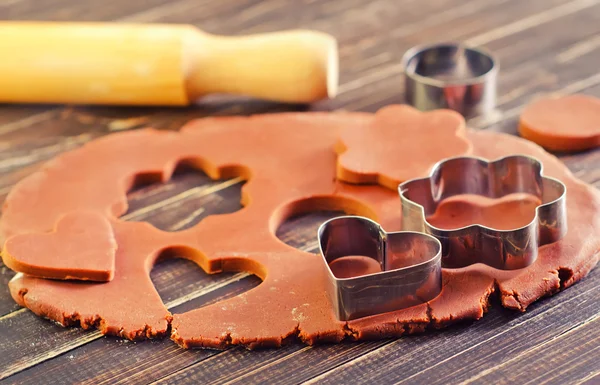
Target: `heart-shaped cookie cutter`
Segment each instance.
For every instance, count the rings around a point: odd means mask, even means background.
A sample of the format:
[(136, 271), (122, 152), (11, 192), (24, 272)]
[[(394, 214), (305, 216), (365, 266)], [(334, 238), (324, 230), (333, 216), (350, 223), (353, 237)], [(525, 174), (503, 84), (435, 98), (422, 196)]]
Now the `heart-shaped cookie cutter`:
[[(539, 246), (555, 242), (562, 238), (567, 230), (566, 203), (566, 186), (558, 180), (543, 175), (543, 167), (540, 161), (530, 156), (514, 155), (490, 161), (476, 157), (459, 157), (442, 160), (435, 165), (428, 177), (410, 180), (400, 184), (399, 189), (402, 206), (402, 229), (426, 233), (435, 237), (442, 243), (442, 266), (453, 268), (466, 266), (476, 263), (482, 263), (498, 269), (509, 270), (527, 267), (537, 259)], [(541, 203), (536, 208), (534, 218), (527, 224), (516, 229), (502, 230), (488, 227), (481, 224), (476, 224), (454, 229), (443, 229), (434, 226), (426, 219), (435, 213), (441, 201), (453, 196), (468, 194), (474, 194), (490, 198), (499, 198), (514, 193), (526, 193), (537, 197)]]
[[(342, 216), (323, 222), (318, 231), (318, 240), (321, 253), (328, 268), (328, 294), (339, 320), (349, 320), (375, 314), (397, 310), (426, 302), (436, 297), (441, 291), (441, 244), (437, 239), (424, 233), (405, 231), (386, 233), (379, 224), (367, 218), (355, 216)], [(350, 278), (337, 278), (329, 266), (338, 259), (352, 256), (368, 257), (378, 262), (382, 271)]]

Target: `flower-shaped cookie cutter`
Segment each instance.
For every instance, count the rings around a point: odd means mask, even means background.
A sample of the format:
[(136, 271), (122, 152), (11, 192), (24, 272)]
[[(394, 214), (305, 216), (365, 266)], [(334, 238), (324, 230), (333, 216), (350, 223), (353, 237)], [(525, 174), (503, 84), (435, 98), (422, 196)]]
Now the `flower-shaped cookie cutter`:
[[(328, 268), (328, 293), (338, 319), (349, 320), (375, 314), (397, 310), (426, 302), (436, 297), (442, 290), (441, 271), (441, 244), (435, 237), (419, 232), (404, 231), (387, 233), (379, 224), (367, 218), (355, 216), (343, 216), (334, 218), (323, 223), (318, 230), (318, 239), (321, 253)], [(381, 271), (349, 278), (339, 278), (335, 276), (330, 265), (341, 258), (357, 256), (370, 258), (378, 262)]]
[[(566, 186), (558, 180), (543, 175), (543, 167), (540, 161), (532, 157), (521, 155), (513, 155), (490, 161), (476, 157), (459, 157), (443, 160), (434, 165), (428, 177), (406, 181), (398, 186), (402, 205), (402, 229), (421, 232), (435, 236), (442, 243), (442, 266), (452, 268), (467, 266), (476, 263), (482, 263), (498, 269), (510, 270), (528, 267), (537, 257), (539, 246), (555, 242), (562, 238), (567, 230), (566, 203)], [(426, 219), (436, 212), (440, 203), (449, 197), (466, 194), (474, 194), (490, 198), (499, 198), (514, 193), (526, 193), (535, 196), (541, 202), (536, 208), (534, 218), (525, 226), (507, 230), (494, 229), (480, 224), (475, 224), (453, 229), (443, 229), (434, 226)]]

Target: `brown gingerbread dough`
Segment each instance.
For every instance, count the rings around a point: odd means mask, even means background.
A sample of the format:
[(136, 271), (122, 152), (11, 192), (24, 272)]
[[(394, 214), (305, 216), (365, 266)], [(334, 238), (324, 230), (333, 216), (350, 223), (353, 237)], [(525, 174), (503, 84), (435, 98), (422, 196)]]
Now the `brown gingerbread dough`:
[(342, 130), (340, 139), (335, 150), (340, 154), (337, 166), (337, 178), (343, 182), (362, 184), (379, 184), (394, 190), (402, 182), (426, 174), (434, 163), (440, 159), (463, 155), (471, 152), (471, 144), (465, 137), (465, 122), (463, 117), (455, 111), (442, 109), (424, 113), (407, 105), (394, 105), (383, 108), (377, 112), (374, 120), (366, 128), (360, 125), (350, 125)]
[(538, 144), (549, 150), (558, 151), (579, 151), (594, 148), (600, 146), (600, 99), (591, 96), (575, 94), (556, 98), (544, 98), (534, 101), (525, 108), (520, 116), (519, 131), (521, 136)]
[(444, 229), (453, 229), (468, 226), (474, 223), (501, 230), (508, 230), (522, 227), (528, 225), (535, 218), (535, 209), (542, 203), (537, 197), (527, 194), (510, 194), (497, 199), (488, 198), (477, 195), (463, 195), (453, 196), (440, 203), (435, 213), (427, 217), (428, 222), (433, 226)]
[[(203, 119), (189, 123), (178, 133), (147, 129), (110, 135), (56, 158), (40, 171), (19, 183), (7, 198), (0, 224), (3, 237), (49, 233), (65, 214), (77, 217), (94, 212), (109, 219), (117, 245), (114, 277), (110, 282), (98, 283), (49, 280), (18, 274), (9, 284), (14, 300), (38, 314), (65, 324), (80, 323), (84, 328), (97, 327), (104, 333), (133, 338), (153, 337), (165, 334), (171, 321), (171, 338), (183, 347), (224, 347), (237, 343), (248, 347), (277, 346), (295, 337), (307, 343), (397, 336), (443, 326), (458, 320), (481, 318), (487, 308), (489, 295), (498, 290), (503, 306), (522, 310), (539, 298), (569, 286), (586, 275), (597, 264), (600, 247), (600, 192), (576, 179), (560, 161), (537, 146), (520, 138), (489, 132), (466, 132), (473, 154), (489, 159), (519, 153), (535, 156), (544, 163), (546, 174), (560, 179), (568, 186), (568, 235), (559, 242), (542, 247), (535, 263), (523, 270), (499, 271), (479, 264), (459, 269), (443, 269), (443, 292), (429, 303), (394, 312), (343, 322), (337, 321), (325, 293), (326, 269), (320, 256), (292, 248), (276, 238), (275, 230), (289, 216), (318, 209), (340, 210), (374, 219), (389, 231), (400, 230), (400, 204), (396, 189), (340, 183), (335, 181), (336, 157), (333, 148), (338, 141), (340, 129), (369, 129), (373, 115), (356, 113), (309, 113)], [(127, 209), (126, 191), (139, 174), (167, 179), (181, 160), (197, 166), (214, 178), (241, 176), (249, 180), (242, 190), (244, 208), (236, 213), (208, 217), (190, 229), (173, 233), (161, 231), (146, 223), (125, 222), (118, 219)], [(178, 255), (194, 260), (207, 272), (240, 271), (252, 272), (264, 280), (258, 287), (235, 297), (181, 314), (171, 315), (164, 306), (148, 275), (158, 256), (166, 250), (176, 250)], [(413, 151), (404, 159), (394, 159), (407, 164), (415, 160)], [(425, 147), (421, 152), (431, 157), (431, 163), (440, 160)], [(429, 139), (447, 141), (445, 135)], [(48, 251), (31, 249), (31, 255)], [(12, 255), (10, 247), (4, 249), (5, 255)], [(491, 225), (496, 219), (486, 218)]]
[(55, 230), (49, 233), (32, 233), (18, 234), (9, 238), (3, 249), (11, 251), (3, 253), (3, 260), (6, 266), (16, 271), (43, 278), (68, 279), (76, 279), (96, 281), (108, 281), (112, 279), (114, 274), (115, 256), (117, 245), (110, 222), (105, 216), (93, 212), (87, 213), (76, 213), (71, 212), (57, 221)]

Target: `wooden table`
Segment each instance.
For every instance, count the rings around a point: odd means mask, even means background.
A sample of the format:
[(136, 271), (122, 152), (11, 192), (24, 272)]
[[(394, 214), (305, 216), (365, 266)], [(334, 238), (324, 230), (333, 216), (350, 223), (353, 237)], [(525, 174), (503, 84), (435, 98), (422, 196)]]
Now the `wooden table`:
[[(16, 307), (5, 285), (14, 274), (0, 264), (0, 377), (3, 383), (182, 383), (229, 382), (252, 383), (296, 383), (306, 381), (329, 383), (526, 383), (531, 384), (600, 383), (600, 273), (597, 269), (574, 287), (538, 302), (522, 314), (503, 309), (497, 301), (481, 321), (399, 339), (310, 347), (297, 343), (278, 349), (249, 352), (241, 348), (218, 351), (181, 349), (168, 339), (135, 343), (76, 328), (63, 328)], [(412, 45), (442, 40), (459, 40), (486, 47), (497, 54), (501, 63), (498, 114), (488, 121), (470, 121), (471, 128), (516, 132), (517, 117), (523, 105), (536, 95), (551, 93), (569, 94), (579, 92), (600, 97), (600, 0), (402, 0), (283, 1), (279, 0), (143, 0), (97, 2), (69, 0), (0, 0), (0, 19), (78, 20), (192, 23), (213, 33), (234, 34), (271, 31), (304, 26), (332, 33), (340, 39), (341, 73), (340, 95), (334, 100), (318, 103), (307, 109), (375, 111), (386, 104), (403, 102), (400, 57)], [(184, 109), (0, 105), (0, 192), (3, 200), (13, 184), (38, 168), (43, 161), (103, 135), (148, 124), (163, 129), (176, 129), (189, 119), (211, 115), (246, 114), (308, 108), (300, 106), (285, 106), (255, 101), (208, 99), (201, 105)], [(146, 186), (129, 193), (129, 220), (148, 221), (163, 230), (188, 228), (206, 216), (238, 210), (241, 181), (212, 181), (198, 172), (180, 170), (168, 184)], [(160, 295), (173, 312), (181, 312), (232, 296), (258, 285), (259, 279), (242, 273), (208, 276), (190, 262), (178, 259), (158, 263), (151, 276)], [(322, 213), (291, 220), (281, 227), (278, 236), (296, 247), (314, 245), (316, 224), (334, 214)], [(600, 187), (600, 150), (560, 157), (579, 178)]]

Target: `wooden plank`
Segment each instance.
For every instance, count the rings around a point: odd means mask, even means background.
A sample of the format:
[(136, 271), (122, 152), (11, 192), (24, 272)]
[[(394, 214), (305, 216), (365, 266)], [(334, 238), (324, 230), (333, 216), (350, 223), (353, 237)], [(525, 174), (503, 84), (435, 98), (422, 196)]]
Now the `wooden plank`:
[[(222, 1), (218, 2), (191, 0), (168, 1), (162, 0), (143, 0), (123, 2), (111, 0), (100, 3), (88, 2), (80, 2), (69, 0), (59, 0), (45, 1), (31, 0), (29, 1), (20, 1), (6, 8), (2, 14), (3, 19), (14, 20), (22, 20), (85, 21), (107, 21), (116, 20), (144, 22), (152, 22), (161, 21), (175, 10), (186, 11), (178, 17), (180, 22), (188, 22), (192, 15), (201, 20), (205, 19), (222, 17), (223, 11), (240, 12), (238, 6), (245, 7), (257, 1), (244, 0), (240, 1), (236, 0)], [(222, 23), (224, 28), (236, 28)]]
[(465, 380), (463, 384), (509, 384), (517, 382), (523, 384), (551, 384), (574, 383), (586, 380), (591, 380), (600, 374), (600, 316), (597, 314), (575, 326), (571, 329), (515, 356), (488, 369), (484, 370), (472, 377)]
[[(589, 66), (590, 61), (596, 60), (600, 54), (600, 50), (592, 50), (582, 53), (578, 57), (565, 60), (565, 55), (577, 48), (584, 42), (596, 39), (600, 30), (600, 4), (556, 20), (491, 43), (486, 46), (499, 55), (502, 68), (507, 67), (515, 70), (508, 72), (504, 71), (500, 74), (505, 78), (499, 97), (504, 109), (508, 110), (527, 102), (534, 96), (566, 87), (571, 84), (596, 74)], [(579, 27), (564, 33), (556, 30), (565, 23), (570, 24), (579, 23)], [(523, 61), (522, 58), (530, 58), (534, 60)]]
[(234, 212), (240, 209), (242, 180), (238, 178), (230, 180), (212, 180), (201, 171), (196, 171), (186, 167), (179, 167), (167, 183), (157, 183), (135, 190), (128, 194), (128, 211), (121, 218), (131, 221), (145, 221), (164, 231), (179, 231), (191, 227), (207, 216)]
[(151, 7), (161, 3), (161, 0), (151, 0), (147, 2), (137, 1), (132, 1), (129, 5), (119, 4), (113, 1), (106, 1), (102, 10), (99, 4), (95, 7), (85, 2), (75, 2), (67, 0), (20, 0), (18, 1), (10, 1), (5, 4), (0, 2), (0, 11), (3, 19), (8, 20), (43, 20), (47, 19), (60, 20), (75, 20), (81, 18), (90, 17), (90, 14), (104, 12), (113, 18), (119, 15), (119, 11), (125, 12), (127, 8), (133, 9), (135, 13), (136, 8)]
[[(476, 360), (480, 367), (485, 364), (495, 364), (504, 355), (515, 355), (579, 324), (598, 312), (600, 308), (598, 301), (589, 301), (600, 292), (597, 286), (600, 279), (600, 274), (596, 270), (586, 280), (548, 300), (537, 303), (524, 314), (516, 314), (499, 308), (495, 315), (489, 314), (480, 321), (466, 328), (453, 328), (447, 331), (419, 336), (403, 338), (362, 356), (314, 378), (311, 382), (328, 383), (344, 383), (350, 381), (376, 383), (417, 383), (422, 380), (446, 383), (449, 378), (457, 378), (452, 369), (460, 370), (461, 366), (470, 366), (468, 359)], [(485, 348), (485, 352), (473, 357), (469, 354), (478, 347)], [(261, 371), (258, 375), (267, 377), (271, 374)], [(495, 357), (489, 356), (498, 350)]]
[(285, 243), (293, 247), (314, 252), (318, 252), (317, 237), (317, 230), (321, 223), (344, 213), (340, 211), (319, 211), (311, 213), (299, 215), (288, 219), (277, 229), (276, 233), (277, 237)]
[(303, 378), (307, 379), (318, 373), (319, 364), (324, 362), (328, 365), (333, 366), (343, 363), (351, 357), (358, 357), (386, 344), (390, 340), (383, 340), (358, 343), (345, 343), (328, 346), (319, 346), (315, 347), (296, 345), (287, 346), (277, 350), (273, 349), (249, 353), (240, 348), (232, 349), (167, 376), (155, 382), (157, 384), (167, 384), (232, 383), (239, 382), (247, 384), (270, 383), (300, 383)]
[[(111, 128), (115, 123), (124, 122), (130, 118), (111, 117), (99, 116), (98, 109), (90, 107), (78, 107), (67, 111), (68, 113), (57, 114), (47, 119), (6, 134), (0, 138), (3, 142), (3, 150), (0, 156), (0, 173), (9, 175), (23, 167), (28, 167), (53, 158), (63, 152), (79, 147), (92, 140), (111, 133)], [(290, 111), (299, 108), (293, 105), (279, 105), (271, 103), (261, 102), (247, 103), (242, 108), (230, 102), (224, 104), (220, 103), (200, 109), (191, 108), (178, 110), (166, 109), (152, 117), (144, 117), (147, 123), (140, 126), (150, 125), (155, 128), (162, 129), (178, 129), (189, 120), (210, 115), (225, 115), (258, 113), (265, 112)], [(137, 113), (134, 119), (142, 119)], [(0, 178), (1, 185), (4, 178)]]
[[(97, 138), (101, 135), (90, 130), (89, 132), (69, 137), (60, 140), (52, 139), (40, 140), (37, 142), (44, 142), (33, 149), (25, 148), (29, 146), (29, 143), (22, 143), (19, 145), (10, 145), (11, 148), (5, 152), (0, 160), (0, 173), (7, 173), (14, 170), (50, 159), (63, 152), (74, 149), (92, 140)], [(45, 121), (45, 123), (54, 123), (51, 121)]]
[[(25, 369), (70, 351), (75, 348), (89, 343), (102, 337), (99, 331), (84, 331), (78, 328), (64, 328), (40, 318), (25, 310), (8, 314), (0, 319), (2, 341), (0, 343), (0, 351), (12, 353), (0, 355), (0, 379), (6, 378)], [(232, 275), (222, 274), (214, 276), (207, 276), (200, 280), (190, 282), (185, 288), (177, 287), (184, 295), (166, 303), (167, 307), (171, 308), (200, 297), (247, 277), (244, 272)], [(164, 291), (160, 294), (164, 297), (171, 295)]]
[[(133, 342), (112, 337), (102, 337), (79, 348), (67, 352), (31, 370), (19, 373), (5, 380), (7, 383), (16, 384), (60, 383), (97, 384), (131, 383), (135, 381), (145, 383), (169, 373), (173, 365), (188, 365), (221, 352), (214, 350), (183, 350), (168, 338), (153, 341)], [(261, 281), (252, 275), (220, 288), (171, 309), (176, 313), (199, 307), (205, 306), (228, 297), (240, 294), (256, 286)]]
[[(564, 2), (528, 1), (524, 2), (494, 3), (498, 6), (491, 8), (485, 8), (479, 12), (454, 19), (448, 20), (433, 28), (409, 28), (395, 39), (393, 50), (389, 46), (390, 42), (386, 39), (376, 39), (368, 45), (358, 43), (351, 48), (353, 54), (349, 59), (359, 63), (365, 58), (386, 54), (385, 59), (366, 71), (356, 74), (354, 79), (347, 84), (340, 84), (341, 95), (332, 102), (333, 106), (353, 110), (359, 109), (369, 111), (376, 110), (371, 104), (381, 100), (388, 104), (403, 102), (402, 89), (402, 67), (401, 58), (405, 51), (414, 45), (439, 40), (439, 36), (444, 36), (445, 40), (459, 41), (484, 40), (487, 47), (496, 42), (502, 47), (501, 42), (510, 40), (516, 29), (502, 30), (509, 23), (519, 26), (523, 23), (529, 28), (519, 34), (524, 38), (529, 38), (530, 44), (538, 44), (536, 34), (530, 31), (536, 26), (527, 24), (528, 20), (540, 12), (561, 7)], [(538, 58), (516, 50), (515, 60), (511, 63), (519, 63)], [(500, 84), (507, 77), (506, 73), (511, 67), (509, 62), (501, 67)], [(558, 29), (566, 36), (580, 33)], [(498, 52), (503, 55), (512, 55), (511, 50), (507, 48), (507, 52)], [(558, 24), (559, 18), (546, 22)], [(371, 85), (378, 83), (382, 86), (376, 88)], [(500, 56), (500, 62), (504, 64), (505, 58)], [(437, 14), (429, 17), (436, 20)], [(584, 13), (587, 8), (576, 13)], [(498, 85), (503, 95), (502, 85)], [(595, 26), (590, 23), (586, 28)], [(489, 31), (498, 31), (491, 35)], [(555, 26), (553, 33), (558, 33)], [(354, 95), (347, 95), (350, 91)], [(547, 40), (553, 40), (550, 36)], [(427, 25), (427, 21), (422, 22)]]
[[(6, 131), (13, 131), (18, 130), (20, 126), (24, 126), (44, 120), (51, 116), (58, 107), (59, 106), (39, 105), (18, 105), (2, 105), (2, 113), (0, 116), (0, 134)], [(11, 124), (15, 126), (10, 127)], [(4, 126), (9, 126), (8, 128)]]
[[(558, 157), (566, 164), (576, 177), (599, 188), (600, 188), (600, 149), (596, 149), (583, 152), (571, 154), (562, 154)], [(597, 86), (595, 91), (595, 95), (600, 96), (600, 86)]]
[[(561, 306), (558, 310), (545, 312), (533, 322), (528, 322), (517, 328), (509, 329), (505, 332), (500, 329), (497, 337), (481, 343), (477, 343), (462, 352), (453, 355), (437, 364), (426, 369), (415, 375), (407, 377), (394, 374), (390, 377), (383, 375), (382, 379), (389, 379), (402, 380), (398, 383), (421, 382), (431, 384), (442, 384), (451, 376), (453, 380), (458, 382), (476, 380), (482, 374), (487, 373), (488, 381), (483, 383), (502, 383), (502, 376), (493, 373), (498, 367), (502, 367), (509, 363), (516, 363), (530, 356), (530, 352), (543, 349), (549, 340), (556, 339), (563, 334), (570, 334), (574, 330), (589, 322), (590, 318), (597, 318), (600, 311), (598, 301), (589, 300), (600, 296), (600, 290), (593, 289), (586, 294), (576, 308), (577, 312), (573, 314), (573, 308), (569, 306)], [(532, 371), (529, 377), (537, 383), (543, 375), (543, 367), (554, 361), (545, 355), (546, 365), (540, 365), (538, 371)], [(571, 379), (565, 372), (556, 377), (557, 382), (564, 383)], [(592, 361), (582, 359), (583, 363), (591, 367)], [(522, 365), (531, 369), (531, 365), (521, 362)], [(593, 334), (588, 337), (594, 339)], [(596, 369), (600, 368), (597, 363)], [(597, 271), (594, 276), (598, 276)]]
[[(43, 320), (27, 311), (18, 311), (0, 319), (0, 324), (4, 329), (2, 333), (4, 340), (0, 346), (1, 351), (13, 352), (9, 355), (3, 355), (0, 359), (0, 379), (6, 378), (25, 369), (54, 358), (102, 337), (99, 331), (86, 331), (76, 328), (69, 328), (65, 329)], [(223, 274), (212, 278), (213, 283), (208, 283), (204, 280), (204, 285), (196, 284), (197, 288), (192, 291), (188, 289), (182, 290), (185, 295), (165, 304), (170, 309), (206, 295), (214, 291), (218, 290), (250, 277), (245, 273), (239, 273), (225, 279)], [(253, 287), (259, 283), (257, 277), (248, 283)], [(20, 334), (4, 337), (4, 333), (16, 332)], [(219, 297), (227, 293), (221, 292)]]
[[(598, 50), (591, 50), (570, 62), (557, 59), (561, 53), (572, 51), (583, 40), (590, 40), (600, 33), (600, 4), (590, 8), (565, 16), (567, 23), (576, 23), (584, 16), (594, 20), (566, 32), (563, 27), (565, 20), (557, 19), (514, 35), (507, 35), (495, 40), (489, 41), (487, 45), (492, 48), (492, 43), (499, 48), (493, 50), (500, 62), (501, 71), (498, 80), (499, 94), (497, 110), (501, 111), (490, 119), (471, 119), (471, 127), (487, 127), (496, 122), (517, 116), (523, 103), (528, 101), (535, 93), (560, 91), (564, 93), (572, 93), (600, 82), (600, 78), (589, 64), (598, 58)], [(401, 91), (403, 82), (399, 66), (382, 65), (379, 72), (385, 75), (378, 77), (376, 81), (363, 84), (349, 95), (341, 95), (335, 103), (342, 103), (345, 109), (352, 110), (374, 111), (388, 104), (405, 102)], [(516, 42), (520, 41), (533, 46), (538, 44), (540, 34), (550, 41), (559, 41), (552, 49), (556, 50), (532, 55), (520, 48)], [(592, 77), (588, 82), (581, 84), (581, 79), (587, 75)]]
[(0, 317), (19, 309), (19, 307), (12, 299), (9, 294), (7, 286), (9, 281), (14, 275), (14, 273), (0, 262)]
[[(480, 128), (490, 128), (497, 131), (501, 131), (513, 134), (517, 134), (517, 125), (512, 123), (518, 121), (519, 115), (525, 105), (535, 98), (545, 95), (564, 95), (576, 93), (586, 93), (586, 89), (592, 88), (600, 83), (600, 76), (593, 71), (589, 70), (588, 60), (598, 60), (600, 57), (600, 50), (595, 50), (580, 60), (574, 63), (569, 63), (551, 64), (546, 68), (540, 68), (539, 70), (553, 75), (542, 81), (535, 80), (527, 85), (514, 87), (515, 93), (523, 93), (516, 98), (500, 106), (501, 110), (496, 116), (486, 120), (477, 121), (472, 126)], [(530, 88), (524, 94), (524, 88)], [(584, 75), (583, 79), (579, 77)]]

